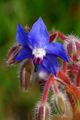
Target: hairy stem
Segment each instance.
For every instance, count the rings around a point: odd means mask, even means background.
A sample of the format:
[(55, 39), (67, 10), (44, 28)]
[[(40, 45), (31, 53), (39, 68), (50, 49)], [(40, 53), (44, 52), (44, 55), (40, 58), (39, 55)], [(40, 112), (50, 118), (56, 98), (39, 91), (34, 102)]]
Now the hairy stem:
[(53, 91), (55, 94), (58, 93), (58, 89), (54, 80), (55, 79), (52, 79), (52, 83)]
[(69, 100), (71, 104), (73, 111), (73, 120), (78, 120), (79, 116), (78, 115), (78, 110), (74, 100), (73, 96), (68, 94)]
[(52, 80), (53, 78), (54, 80), (54, 77), (51, 73), (48, 81), (47, 81), (44, 91), (42, 98), (42, 102), (45, 103), (47, 100), (48, 93)]
[(77, 86), (80, 86), (80, 69), (77, 76)]
[(63, 65), (63, 72), (66, 72), (67, 68), (67, 64), (64, 60)]

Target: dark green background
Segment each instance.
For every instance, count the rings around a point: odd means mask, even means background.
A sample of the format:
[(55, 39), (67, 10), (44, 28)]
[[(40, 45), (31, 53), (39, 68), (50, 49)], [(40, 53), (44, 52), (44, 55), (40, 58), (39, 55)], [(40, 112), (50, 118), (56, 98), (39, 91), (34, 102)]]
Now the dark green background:
[(6, 57), (8, 49), (15, 43), (16, 31), (16, 27), (18, 23), (21, 23), (24, 27), (26, 23), (27, 24), (30, 26), (41, 16), (47, 27), (49, 31), (53, 29), (58, 30), (66, 34), (74, 34), (78, 36), (80, 36), (80, 0), (0, 0), (0, 120), (28, 120), (32, 119), (28, 117), (32, 116), (30, 112), (29, 111), (34, 108), (35, 103), (38, 99), (39, 100), (40, 95), (38, 94), (39, 92), (39, 90), (34, 83), (34, 86), (30, 91), (29, 93), (24, 93), (19, 87), (19, 83), (18, 74), (19, 66), (13, 66), (9, 67), (6, 63)]

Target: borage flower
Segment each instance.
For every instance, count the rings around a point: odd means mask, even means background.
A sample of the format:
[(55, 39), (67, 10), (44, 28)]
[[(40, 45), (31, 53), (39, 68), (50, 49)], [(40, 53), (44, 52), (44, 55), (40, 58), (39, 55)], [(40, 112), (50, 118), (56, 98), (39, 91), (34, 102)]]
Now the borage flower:
[(58, 66), (58, 62), (57, 58), (59, 57), (65, 61), (69, 62), (68, 61), (68, 58), (64, 48), (62, 44), (57, 42), (51, 43), (49, 42), (50, 38), (50, 36), (44, 23), (41, 17), (33, 24), (33, 25), (31, 30), (28, 32), (26, 32), (20, 24), (18, 24), (17, 29), (16, 37), (17, 43), (21, 45), (22, 47), (18, 53), (15, 59), (18, 62), (22, 61), (26, 59), (32, 59), (33, 63), (37, 65), (38, 66), (38, 70), (39, 72), (41, 71), (49, 73), (53, 73), (55, 76), (57, 72), (56, 73)]

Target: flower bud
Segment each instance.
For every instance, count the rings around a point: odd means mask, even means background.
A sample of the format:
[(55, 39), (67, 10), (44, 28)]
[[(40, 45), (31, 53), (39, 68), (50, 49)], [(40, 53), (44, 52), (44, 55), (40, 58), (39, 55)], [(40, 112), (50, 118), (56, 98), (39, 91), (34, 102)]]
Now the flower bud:
[(29, 90), (29, 89), (32, 85), (33, 79), (33, 75), (34, 67), (32, 62), (29, 58), (28, 60), (24, 61), (22, 65), (21, 64), (20, 75), (20, 85), (23, 90)]
[(56, 40), (58, 36), (57, 32), (50, 32), (50, 42), (56, 41)]
[(50, 118), (50, 114), (51, 112), (50, 107), (46, 102), (45, 104), (40, 102), (39, 102), (36, 107), (35, 112), (36, 116), (36, 120), (49, 120)]
[(64, 114), (66, 110), (66, 106), (65, 99), (62, 93), (56, 93), (58, 94), (54, 94), (52, 97), (51, 102), (52, 112), (53, 114), (62, 115)]
[(9, 64), (13, 64), (17, 63), (15, 60), (15, 58), (21, 48), (21, 46), (19, 45), (13, 45), (15, 46), (11, 47), (7, 55), (7, 63)]
[(80, 54), (80, 43), (79, 39), (72, 35), (69, 35), (65, 41), (64, 45), (65, 45), (67, 51), (69, 56), (70, 56), (73, 61), (78, 61)]

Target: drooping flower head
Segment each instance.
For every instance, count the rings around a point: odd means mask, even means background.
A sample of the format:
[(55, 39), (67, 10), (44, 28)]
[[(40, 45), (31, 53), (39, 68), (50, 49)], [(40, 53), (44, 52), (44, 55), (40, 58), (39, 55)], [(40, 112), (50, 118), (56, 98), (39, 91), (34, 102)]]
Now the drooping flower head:
[(68, 58), (64, 48), (62, 44), (57, 42), (51, 43), (49, 42), (50, 38), (50, 36), (44, 23), (41, 17), (33, 24), (33, 25), (30, 31), (28, 32), (27, 33), (19, 23), (17, 27), (16, 39), (17, 43), (22, 46), (22, 47), (16, 56), (15, 60), (18, 62), (22, 61), (28, 58), (28, 59), (32, 59), (33, 63), (38, 65), (38, 70), (39, 72), (42, 71), (49, 73), (54, 73), (52, 74), (56, 75), (56, 73), (58, 66), (58, 62), (57, 58), (59, 57), (65, 61), (68, 61)]

